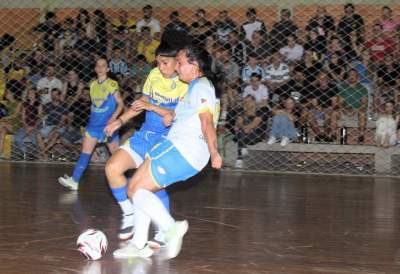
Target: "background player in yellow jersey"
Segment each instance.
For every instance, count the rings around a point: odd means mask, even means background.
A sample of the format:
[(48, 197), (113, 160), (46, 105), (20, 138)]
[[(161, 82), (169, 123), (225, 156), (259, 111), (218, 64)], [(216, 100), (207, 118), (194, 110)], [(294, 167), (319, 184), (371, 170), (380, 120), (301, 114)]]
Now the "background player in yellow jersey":
[[(105, 128), (106, 133), (111, 136), (117, 130), (126, 122), (143, 111), (146, 111), (145, 120), (140, 129), (124, 144), (120, 148), (109, 160), (106, 165), (106, 173), (112, 193), (122, 209), (123, 215), (122, 223), (120, 228), (119, 237), (122, 241), (132, 236), (134, 223), (133, 208), (132, 202), (128, 199), (127, 194), (128, 181), (124, 174), (127, 170), (139, 167), (143, 163), (145, 156), (155, 144), (162, 142), (168, 133), (169, 129), (162, 122), (163, 118), (170, 110), (175, 108), (181, 98), (187, 91), (189, 85), (179, 80), (178, 76), (175, 71), (176, 62), (175, 57), (180, 49), (169, 46), (166, 42), (162, 42), (156, 51), (157, 67), (151, 71), (145, 83), (143, 90), (143, 96), (132, 104), (131, 108), (118, 119)], [(166, 191), (163, 189), (156, 193), (164, 205), (169, 211), (169, 199)], [(156, 234), (156, 240), (152, 243), (162, 245), (162, 234)]]
[(88, 165), (92, 154), (97, 143), (100, 142), (106, 142), (111, 153), (115, 152), (118, 148), (119, 144), (119, 135), (116, 133), (107, 137), (104, 132), (106, 125), (116, 121), (123, 109), (123, 102), (119, 92), (118, 83), (108, 77), (109, 70), (107, 60), (103, 58), (97, 59), (95, 70), (98, 78), (90, 83), (90, 95), (92, 104), (91, 108), (91, 112), (88, 124), (82, 146), (82, 150), (79, 158), (75, 166), (72, 177), (60, 177), (58, 182), (71, 190), (77, 190), (80, 179)]

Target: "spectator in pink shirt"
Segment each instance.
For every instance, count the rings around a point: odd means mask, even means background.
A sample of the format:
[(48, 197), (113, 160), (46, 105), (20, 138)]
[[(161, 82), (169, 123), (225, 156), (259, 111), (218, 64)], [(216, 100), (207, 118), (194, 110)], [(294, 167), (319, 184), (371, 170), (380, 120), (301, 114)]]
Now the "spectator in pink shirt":
[(382, 25), (383, 29), (383, 31), (392, 35), (396, 32), (396, 30), (399, 25), (399, 20), (396, 18), (395, 20), (392, 16), (392, 10), (390, 7), (386, 6), (385, 5), (382, 9), (382, 17), (380, 23)]

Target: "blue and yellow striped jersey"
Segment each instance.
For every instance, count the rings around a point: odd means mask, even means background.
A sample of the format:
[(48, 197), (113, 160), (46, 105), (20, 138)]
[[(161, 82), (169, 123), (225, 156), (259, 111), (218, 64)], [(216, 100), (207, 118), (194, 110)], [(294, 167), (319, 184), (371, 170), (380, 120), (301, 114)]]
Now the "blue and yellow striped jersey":
[(92, 104), (91, 107), (91, 112), (87, 128), (93, 130), (102, 130), (106, 126), (108, 121), (116, 109), (117, 105), (114, 95), (119, 90), (117, 81), (108, 78), (102, 82), (95, 80), (90, 83), (90, 95)]
[[(163, 76), (158, 68), (154, 68), (150, 73), (147, 78), (143, 88), (143, 94), (149, 98), (149, 102), (153, 104), (161, 107), (170, 109), (174, 109), (178, 103), (180, 98), (187, 92), (188, 88), (187, 84), (179, 80), (178, 76), (171, 78), (167, 78), (163, 77)], [(142, 129), (156, 132), (161, 133), (167, 133), (169, 128), (165, 127), (162, 122), (162, 117), (158, 114), (149, 110), (146, 114), (144, 125), (142, 125)]]

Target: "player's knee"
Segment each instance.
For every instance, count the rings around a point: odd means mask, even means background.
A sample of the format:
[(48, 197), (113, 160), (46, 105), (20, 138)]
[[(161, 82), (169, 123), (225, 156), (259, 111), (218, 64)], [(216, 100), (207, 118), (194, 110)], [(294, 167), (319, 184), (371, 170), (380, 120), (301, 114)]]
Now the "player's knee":
[(118, 164), (118, 161), (112, 158), (106, 163), (105, 169), (107, 176), (118, 175), (122, 174), (124, 172), (121, 169), (120, 164)]

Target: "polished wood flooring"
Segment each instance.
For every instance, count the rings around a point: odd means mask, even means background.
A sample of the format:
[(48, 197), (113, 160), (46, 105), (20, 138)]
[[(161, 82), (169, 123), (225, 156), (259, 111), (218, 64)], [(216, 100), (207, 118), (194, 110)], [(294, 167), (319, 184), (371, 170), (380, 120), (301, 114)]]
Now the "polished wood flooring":
[[(78, 193), (68, 192), (58, 185), (57, 178), (65, 173), (70, 173), (72, 167), (67, 165), (17, 164), (1, 163), (0, 171), (0, 274), (25, 273), (145, 274), (150, 273), (170, 274), (223, 273), (317, 274), (367, 274), (400, 273), (400, 183), (398, 179), (384, 178), (284, 175), (206, 171), (189, 182), (170, 189), (173, 215), (178, 219), (187, 219), (191, 225), (185, 238), (182, 251), (177, 258), (167, 261), (161, 260), (156, 256), (150, 260), (117, 260), (112, 257), (112, 251), (119, 247), (116, 232), (119, 225), (120, 212), (106, 185), (103, 169), (99, 167), (91, 167), (85, 175)], [(80, 232), (90, 226), (106, 232), (109, 242), (109, 250), (101, 260), (93, 262), (86, 261), (76, 250), (75, 241)]]

